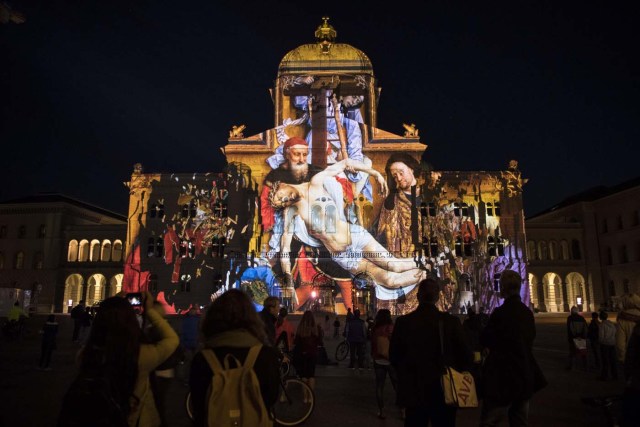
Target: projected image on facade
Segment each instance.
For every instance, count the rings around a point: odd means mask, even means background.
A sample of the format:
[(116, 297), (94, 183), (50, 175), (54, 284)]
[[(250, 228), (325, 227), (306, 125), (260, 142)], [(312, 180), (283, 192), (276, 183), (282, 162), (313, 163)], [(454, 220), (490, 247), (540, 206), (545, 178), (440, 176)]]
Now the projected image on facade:
[[(427, 276), (436, 277), (442, 285), (440, 309), (465, 312), (472, 307), (489, 309), (498, 303), (498, 280), (503, 269), (518, 270), (526, 281), (524, 218), (522, 210), (522, 178), (515, 160), (504, 171), (436, 171), (422, 163), (425, 148), (415, 124), (402, 124), (402, 136), (377, 128), (377, 105), (380, 93), (371, 62), (364, 52), (346, 44), (336, 43), (336, 32), (325, 19), (316, 32), (316, 43), (302, 45), (283, 56), (272, 93), (274, 104), (274, 128), (245, 137), (246, 125), (233, 126), (224, 150), (230, 170), (216, 179), (199, 175), (196, 179), (146, 175), (132, 175), (132, 181), (149, 181), (133, 193), (131, 205), (152, 213), (151, 206), (165, 200), (162, 228), (152, 229), (150, 221), (129, 212), (139, 224), (130, 227), (129, 246), (135, 248), (136, 237), (161, 239), (163, 270), (158, 263), (145, 269), (144, 256), (138, 255), (141, 265), (137, 267), (135, 249), (130, 252), (130, 283), (134, 283), (135, 271), (154, 271), (169, 304), (178, 309), (207, 302), (229, 287), (243, 288), (259, 305), (267, 295), (277, 295), (290, 310), (318, 309), (344, 313), (349, 308), (359, 308), (367, 314), (384, 307), (399, 315), (417, 308), (416, 284)], [(189, 291), (184, 291), (184, 277), (189, 278)], [(218, 254), (214, 263), (210, 254)]]

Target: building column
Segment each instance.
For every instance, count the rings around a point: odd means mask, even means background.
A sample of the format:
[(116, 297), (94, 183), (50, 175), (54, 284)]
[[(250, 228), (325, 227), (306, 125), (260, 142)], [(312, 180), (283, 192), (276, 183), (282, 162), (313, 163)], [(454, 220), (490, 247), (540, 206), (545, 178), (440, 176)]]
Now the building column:
[(561, 287), (562, 293), (561, 292), (562, 298), (562, 311), (567, 312), (569, 312), (569, 305), (567, 288), (568, 284), (566, 283), (561, 283)]

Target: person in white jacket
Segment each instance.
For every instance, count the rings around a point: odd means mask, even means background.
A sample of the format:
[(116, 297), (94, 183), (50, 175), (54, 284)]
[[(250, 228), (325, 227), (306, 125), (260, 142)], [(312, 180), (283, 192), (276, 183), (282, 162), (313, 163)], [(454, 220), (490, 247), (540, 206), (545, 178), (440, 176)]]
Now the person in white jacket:
[(608, 315), (605, 311), (601, 311), (599, 315), (601, 322), (599, 326), (599, 340), (602, 359), (602, 369), (600, 379), (606, 381), (609, 377), (609, 371), (610, 371), (612, 379), (617, 379), (617, 363), (615, 355), (616, 335), (616, 326), (611, 321), (607, 320)]

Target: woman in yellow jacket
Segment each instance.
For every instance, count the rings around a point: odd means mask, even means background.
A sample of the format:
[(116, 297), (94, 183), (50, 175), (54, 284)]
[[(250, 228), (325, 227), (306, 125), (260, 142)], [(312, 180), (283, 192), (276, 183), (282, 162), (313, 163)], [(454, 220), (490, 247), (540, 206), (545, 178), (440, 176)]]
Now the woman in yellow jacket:
[(110, 379), (113, 396), (124, 412), (130, 427), (159, 427), (161, 422), (149, 381), (150, 373), (173, 353), (179, 343), (179, 338), (171, 326), (153, 307), (153, 296), (146, 292), (143, 296), (144, 304), (144, 315), (156, 330), (159, 340), (153, 343), (140, 343), (143, 339), (141, 327), (133, 308), (127, 299), (118, 296), (106, 299), (100, 305), (87, 342), (80, 354), (80, 375), (97, 373)]

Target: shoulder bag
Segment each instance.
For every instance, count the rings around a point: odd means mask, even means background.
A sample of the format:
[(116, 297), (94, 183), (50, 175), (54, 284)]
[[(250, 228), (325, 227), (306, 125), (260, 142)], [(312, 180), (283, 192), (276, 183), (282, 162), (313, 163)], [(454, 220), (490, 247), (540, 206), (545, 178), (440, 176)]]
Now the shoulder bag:
[(468, 371), (460, 372), (451, 367), (446, 364), (444, 354), (444, 347), (443, 343), (444, 335), (443, 320), (439, 320), (439, 327), (441, 356), (444, 367), (444, 372), (441, 378), (441, 383), (444, 395), (445, 403), (449, 406), (464, 408), (474, 408), (478, 406), (478, 401), (474, 377)]

